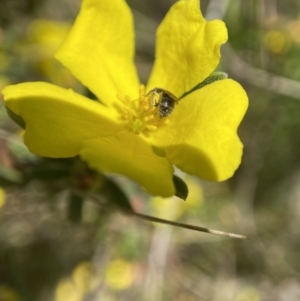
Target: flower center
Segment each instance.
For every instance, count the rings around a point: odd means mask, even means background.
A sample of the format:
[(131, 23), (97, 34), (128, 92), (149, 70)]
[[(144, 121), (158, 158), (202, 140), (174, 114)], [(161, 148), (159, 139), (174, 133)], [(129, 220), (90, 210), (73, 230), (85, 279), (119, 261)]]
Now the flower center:
[(138, 99), (132, 100), (129, 96), (123, 95), (118, 94), (117, 97), (124, 105), (122, 109), (122, 113), (121, 118), (127, 122), (126, 127), (130, 130), (137, 134), (143, 133), (146, 134), (157, 129), (160, 126), (167, 124), (169, 121), (168, 117), (172, 112), (176, 103), (177, 103), (177, 98), (171, 93), (165, 90), (158, 88), (156, 88), (145, 94), (145, 88), (142, 84), (139, 89), (139, 95)]

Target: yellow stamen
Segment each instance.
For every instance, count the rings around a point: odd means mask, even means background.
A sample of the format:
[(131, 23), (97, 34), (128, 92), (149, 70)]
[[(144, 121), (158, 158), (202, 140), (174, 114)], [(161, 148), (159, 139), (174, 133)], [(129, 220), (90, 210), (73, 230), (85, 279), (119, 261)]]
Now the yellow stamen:
[(143, 84), (139, 88), (139, 98), (132, 100), (129, 96), (125, 95), (117, 94), (117, 98), (123, 103), (121, 119), (126, 121), (127, 123), (126, 127), (130, 130), (137, 134), (150, 132), (156, 130), (160, 126), (165, 124), (168, 122), (168, 118), (164, 118), (162, 119), (159, 115), (158, 109), (159, 95), (151, 94), (145, 94), (145, 88)]

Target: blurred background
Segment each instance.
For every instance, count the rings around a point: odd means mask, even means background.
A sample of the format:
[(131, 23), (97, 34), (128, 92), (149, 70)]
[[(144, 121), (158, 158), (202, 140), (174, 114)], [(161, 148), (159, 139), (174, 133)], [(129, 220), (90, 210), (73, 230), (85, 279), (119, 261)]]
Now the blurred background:
[[(245, 146), (243, 162), (233, 178), (223, 183), (213, 183), (186, 176), (185, 180), (189, 186), (190, 194), (186, 202), (174, 198), (165, 200), (154, 198), (144, 193), (139, 186), (122, 177), (102, 175), (88, 169), (78, 158), (57, 160), (40, 158), (28, 152), (21, 139), (22, 130), (7, 117), (1, 97), (0, 128), (0, 301), (47, 301), (114, 300), (231, 301), (257, 301), (264, 300), (281, 301), (300, 300), (300, 258), (299, 254), (300, 202), (300, 2), (296, 0), (201, 0), (201, 8), (207, 19), (223, 19), (228, 26), (229, 40), (222, 48), (222, 60), (218, 69), (229, 73), (230, 77), (241, 83), (249, 95), (250, 103), (249, 109), (239, 129), (239, 134)], [(80, 8), (80, 0), (0, 0), (0, 89), (7, 85), (25, 81), (48, 81), (87, 94), (86, 89), (52, 57), (54, 53), (68, 31)], [(146, 82), (153, 62), (156, 28), (175, 0), (128, 0), (135, 18), (137, 51), (136, 61), (142, 82)], [(136, 211), (186, 223), (253, 236), (251, 240), (235, 240), (178, 228), (159, 225), (126, 215), (105, 205), (105, 201), (133, 207)]]

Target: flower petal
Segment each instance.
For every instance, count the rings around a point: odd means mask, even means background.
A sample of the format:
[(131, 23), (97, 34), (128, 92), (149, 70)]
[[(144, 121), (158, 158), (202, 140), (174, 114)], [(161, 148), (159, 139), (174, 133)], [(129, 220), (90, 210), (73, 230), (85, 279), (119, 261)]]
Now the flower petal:
[(229, 79), (215, 82), (195, 91), (183, 98), (175, 108), (173, 113), (170, 117), (170, 123), (163, 128), (153, 133), (151, 139), (153, 144), (165, 150), (167, 158), (175, 165), (185, 172), (196, 175), (202, 179), (221, 181), (231, 177), (239, 165), (241, 160), (243, 146), (237, 135), (237, 129), (244, 115), (248, 105), (248, 99), (246, 94), (242, 87), (236, 82)]
[(173, 167), (166, 158), (155, 155), (151, 146), (142, 138), (130, 132), (123, 130), (123, 125), (117, 121), (114, 110), (78, 94), (71, 90), (64, 89), (48, 83), (38, 82), (34, 83), (25, 83), (6, 87), (2, 92), (4, 96), (6, 106), (17, 115), (21, 116), (26, 124), (24, 140), (30, 151), (41, 156), (52, 157), (70, 157), (79, 155), (93, 168), (98, 170), (122, 174), (127, 176), (143, 185), (147, 191), (154, 195), (168, 197), (174, 195), (175, 191), (172, 179)]
[(156, 87), (163, 88), (171, 92), (178, 97), (188, 91), (201, 82), (213, 72), (219, 63), (220, 57), (220, 45), (227, 41), (227, 30), (225, 25), (221, 20), (206, 21), (201, 14), (199, 0), (181, 0), (176, 3), (172, 7), (160, 25), (157, 31), (157, 36), (156, 57), (154, 65), (147, 87), (148, 91)]
[(117, 121), (115, 114), (113, 110), (97, 102), (80, 95), (71, 90), (64, 89), (48, 83), (38, 82), (33, 83), (24, 83), (6, 87), (2, 92), (4, 96), (6, 106), (12, 111), (23, 118), (26, 124), (26, 130), (24, 136), (24, 141), (30, 151), (41, 156), (52, 157), (71, 157), (78, 154), (84, 141), (89, 139), (98, 138), (110, 135), (120, 130), (121, 126)]
[(86, 142), (80, 154), (83, 160), (87, 161), (90, 167), (99, 170), (125, 175), (139, 183), (152, 195), (159, 195), (163, 197), (169, 197), (175, 195), (175, 189), (172, 179), (173, 171), (173, 167), (165, 157), (160, 157), (154, 154), (150, 145), (138, 136), (126, 131), (122, 131), (113, 137), (106, 137), (102, 139), (92, 139)]
[(70, 32), (62, 45), (56, 54), (56, 58), (72, 71), (75, 76), (96, 95), (102, 101), (107, 104), (117, 101), (116, 94), (119, 93), (128, 95), (132, 98), (138, 97), (139, 82), (136, 69), (133, 61), (134, 53), (134, 34), (132, 13), (124, 0), (84, 0), (82, 4), (80, 12)]

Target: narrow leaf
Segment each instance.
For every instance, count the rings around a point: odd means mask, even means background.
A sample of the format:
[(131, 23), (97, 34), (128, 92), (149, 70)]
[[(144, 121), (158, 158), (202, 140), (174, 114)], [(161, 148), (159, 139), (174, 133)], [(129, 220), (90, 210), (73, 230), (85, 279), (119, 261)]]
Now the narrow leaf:
[(187, 185), (182, 179), (175, 175), (173, 175), (173, 182), (175, 186), (176, 191), (175, 195), (180, 198), (184, 200), (186, 200), (188, 196), (188, 187)]
[(187, 95), (203, 87), (216, 81), (221, 80), (228, 78), (228, 74), (224, 72), (213, 72), (210, 76), (205, 79), (205, 80), (198, 84), (193, 88), (189, 91), (183, 94), (179, 99), (179, 100), (186, 96)]
[(82, 214), (82, 210), (83, 204), (84, 201), (82, 197), (75, 193), (72, 193), (69, 198), (68, 211), (68, 217), (72, 222), (77, 223), (81, 221)]
[(122, 209), (131, 211), (133, 210), (130, 202), (127, 196), (123, 191), (114, 181), (109, 178), (106, 178), (100, 192), (105, 196), (108, 201), (114, 204)]

